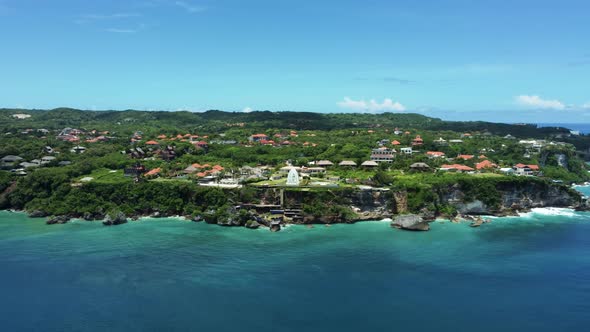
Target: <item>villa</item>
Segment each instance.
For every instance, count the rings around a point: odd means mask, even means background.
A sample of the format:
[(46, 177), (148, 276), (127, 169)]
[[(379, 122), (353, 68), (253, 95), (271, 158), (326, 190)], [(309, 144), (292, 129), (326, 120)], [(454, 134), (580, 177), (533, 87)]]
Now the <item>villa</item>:
[(394, 160), (396, 151), (393, 149), (388, 149), (384, 147), (376, 149), (372, 150), (370, 158), (372, 161), (379, 162), (391, 162)]
[(531, 176), (535, 175), (535, 173), (539, 171), (539, 166), (537, 165), (527, 165), (521, 163), (517, 164), (513, 167), (516, 175), (527, 176)]
[(429, 151), (425, 153), (429, 158), (433, 159), (434, 158), (440, 158), (445, 156), (445, 154), (444, 152), (436, 151)]
[(269, 138), (266, 134), (254, 134), (249, 137), (249, 141), (252, 142), (268, 141), (268, 137)]

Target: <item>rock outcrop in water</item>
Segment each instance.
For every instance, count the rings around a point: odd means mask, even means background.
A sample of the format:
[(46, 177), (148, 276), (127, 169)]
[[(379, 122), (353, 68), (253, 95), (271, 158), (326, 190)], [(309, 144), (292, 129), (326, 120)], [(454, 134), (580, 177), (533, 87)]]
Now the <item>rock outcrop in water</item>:
[(430, 228), (428, 222), (424, 220), (421, 216), (413, 214), (403, 215), (398, 216), (391, 222), (391, 226), (397, 228), (405, 230), (420, 231), (428, 231)]
[(127, 222), (127, 218), (123, 212), (117, 212), (115, 213), (110, 213), (108, 214), (102, 224), (106, 226), (119, 225)]
[(66, 223), (71, 219), (67, 216), (62, 215), (60, 216), (53, 216), (48, 218), (46, 222), (46, 224), (50, 225), (57, 224), (64, 224)]

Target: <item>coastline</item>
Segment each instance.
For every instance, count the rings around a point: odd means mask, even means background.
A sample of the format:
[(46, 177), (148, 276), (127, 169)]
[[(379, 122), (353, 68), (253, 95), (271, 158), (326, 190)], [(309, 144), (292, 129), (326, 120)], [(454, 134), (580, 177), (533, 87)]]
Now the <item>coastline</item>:
[[(567, 217), (575, 217), (579, 212), (586, 213), (589, 211), (581, 211), (571, 207), (539, 207), (517, 212), (512, 214), (484, 215), (463, 215), (450, 218), (443, 216), (438, 216), (431, 220), (425, 221), (429, 224), (436, 223), (467, 224), (472, 224), (479, 218), (483, 218), (489, 220), (483, 223), (506, 219), (510, 220), (515, 219), (527, 219), (539, 215), (544, 216)], [(155, 221), (168, 220), (172, 220), (185, 223), (189, 222), (201, 223), (219, 226), (223, 228), (248, 228), (254, 230), (272, 230), (271, 227), (261, 224), (260, 227), (251, 227), (210, 223), (203, 221), (195, 222), (192, 217), (179, 215), (155, 217), (151, 215), (135, 216), (127, 219), (126, 223), (149, 223)], [(383, 223), (393, 224), (394, 219), (387, 217), (379, 219), (362, 219), (345, 222), (325, 223), (296, 223), (286, 222), (280, 224), (281, 229), (297, 226), (312, 228), (322, 226), (328, 227), (333, 225), (342, 224)], [(75, 223), (104, 223), (105, 219), (86, 220), (83, 218), (74, 217), (66, 219), (68, 221), (57, 224)], [(32, 219), (40, 219), (46, 222), (51, 217), (32, 217), (24, 210), (5, 209), (0, 212), (14, 213)]]

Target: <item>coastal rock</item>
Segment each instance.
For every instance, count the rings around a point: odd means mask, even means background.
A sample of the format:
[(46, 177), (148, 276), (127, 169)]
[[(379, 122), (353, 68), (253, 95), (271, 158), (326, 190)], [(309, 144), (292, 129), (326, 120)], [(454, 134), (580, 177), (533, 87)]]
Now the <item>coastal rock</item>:
[(123, 212), (116, 212), (118, 213), (108, 214), (103, 222), (103, 225), (108, 226), (117, 225), (122, 224), (127, 222), (127, 218)]
[(197, 215), (191, 219), (194, 222), (202, 222), (204, 220), (202, 216), (201, 215)]
[(433, 221), (436, 219), (436, 215), (434, 211), (430, 211), (429, 209), (425, 208), (424, 208), (420, 211), (420, 215), (424, 221), (429, 221), (427, 222)]
[(64, 224), (68, 222), (70, 218), (67, 216), (62, 215), (60, 216), (54, 216), (47, 219), (46, 224), (50, 225), (57, 224)]
[(34, 210), (28, 214), (28, 217), (33, 218), (38, 218), (47, 217), (47, 213), (43, 211), (39, 210)]
[(280, 222), (276, 221), (272, 221), (270, 225), (270, 231), (273, 232), (277, 232), (281, 230), (281, 227)]
[(391, 226), (397, 228), (406, 230), (425, 231), (429, 231), (429, 226), (428, 222), (423, 220), (422, 216), (411, 214), (405, 215), (398, 216), (392, 221)]
[(252, 229), (256, 229), (260, 227), (260, 225), (257, 221), (253, 220), (250, 220), (246, 222), (245, 227), (248, 228)]
[(94, 215), (92, 213), (88, 212), (87, 212), (83, 214), (83, 219), (87, 221), (91, 221), (95, 219)]

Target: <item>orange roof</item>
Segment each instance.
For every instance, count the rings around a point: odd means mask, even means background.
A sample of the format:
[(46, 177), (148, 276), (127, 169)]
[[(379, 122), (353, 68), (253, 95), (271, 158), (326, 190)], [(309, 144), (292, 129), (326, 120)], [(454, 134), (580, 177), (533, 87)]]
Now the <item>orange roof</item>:
[(474, 155), (459, 155), (458, 154), (457, 159), (460, 159), (469, 160), (474, 158)]
[(445, 154), (444, 152), (436, 151), (430, 151), (426, 152), (427, 155), (436, 156), (444, 156)]
[(532, 170), (539, 170), (539, 166), (537, 165), (526, 165)]
[(489, 168), (493, 168), (497, 167), (497, 165), (488, 160), (485, 160), (481, 162), (476, 164), (476, 169), (480, 170), (482, 169)]
[(462, 171), (473, 171), (474, 169), (468, 166), (459, 164), (453, 164), (449, 165), (443, 165), (440, 167), (444, 168), (455, 169)]
[(191, 165), (194, 167), (197, 168), (202, 168), (202, 167), (199, 163), (195, 163)]
[(224, 170), (224, 167), (223, 167), (219, 165), (215, 165), (211, 168), (214, 170), (218, 170), (219, 171)]
[(159, 139), (163, 139), (167, 138), (167, 136), (163, 134), (156, 137)]
[(207, 174), (203, 172), (200, 172), (196, 174), (198, 177), (203, 177), (207, 175)]
[(373, 133), (376, 131), (370, 130), (366, 131), (369, 133)]
[(265, 134), (253, 134), (252, 137), (267, 137), (267, 135)]
[(147, 141), (146, 144), (149, 145), (159, 145), (159, 143), (153, 140), (149, 140), (151, 141)]
[(159, 174), (161, 172), (161, 168), (156, 168), (151, 170), (146, 173), (145, 172), (145, 176), (150, 176)]
[(395, 140), (392, 142), (392, 145), (401, 145), (401, 143), (399, 141)]
[(482, 159), (487, 159), (487, 156), (486, 156), (482, 154), (483, 155), (481, 155), (477, 158)]
[(514, 166), (517, 168), (523, 168), (527, 166), (527, 165), (520, 163), (519, 163)]
[(209, 164), (204, 164), (203, 166), (202, 164), (202, 168), (208, 168), (212, 166)]

